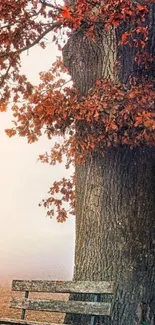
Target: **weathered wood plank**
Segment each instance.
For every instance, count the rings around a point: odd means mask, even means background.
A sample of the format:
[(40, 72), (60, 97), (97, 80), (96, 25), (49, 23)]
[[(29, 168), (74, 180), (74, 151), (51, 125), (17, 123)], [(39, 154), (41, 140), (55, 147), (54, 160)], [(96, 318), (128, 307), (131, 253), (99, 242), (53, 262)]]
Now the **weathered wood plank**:
[(56, 281), (50, 281), (32, 280), (34, 281), (26, 280), (13, 280), (12, 283), (12, 291), (22, 291), (39, 292), (55, 292), (56, 285)]
[(114, 282), (98, 281), (66, 281), (61, 284), (60, 285), (57, 281), (56, 285), (56, 292), (78, 293), (92, 293), (96, 294), (109, 293), (114, 293)]
[(12, 290), (15, 291), (27, 291), (38, 292), (69, 293), (92, 293), (96, 294), (109, 293), (113, 293), (114, 291), (114, 282), (100, 281), (44, 281), (40, 280), (40, 281), (35, 280), (33, 281), (13, 280), (12, 285)]
[[(23, 325), (64, 325), (59, 323), (42, 322), (33, 321), (25, 320), (15, 319), (5, 318), (1, 318), (0, 320), (0, 324), (8, 324)], [(69, 324), (64, 324), (67, 325), (71, 325)]]
[(94, 302), (74, 301), (60, 301), (46, 300), (20, 299), (12, 298), (10, 305), (11, 308), (20, 308), (28, 310), (32, 310), (43, 311), (52, 312), (71, 313), (75, 314), (92, 315), (105, 315), (109, 316), (110, 315), (111, 305), (110, 303), (100, 302)]

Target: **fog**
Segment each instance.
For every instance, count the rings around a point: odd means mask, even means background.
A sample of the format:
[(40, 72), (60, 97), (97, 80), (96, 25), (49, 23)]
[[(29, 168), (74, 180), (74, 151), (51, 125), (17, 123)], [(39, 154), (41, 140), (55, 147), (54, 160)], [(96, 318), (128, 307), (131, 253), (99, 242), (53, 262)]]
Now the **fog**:
[[(70, 217), (64, 224), (58, 224), (54, 218), (52, 220), (46, 217), (46, 211), (38, 206), (39, 201), (46, 197), (49, 188), (53, 181), (63, 176), (69, 175), (70, 171), (66, 172), (63, 165), (59, 165), (55, 167), (43, 164), (38, 161), (38, 156), (51, 148), (51, 143), (46, 137), (42, 137), (36, 144), (27, 144), (26, 139), (17, 136), (11, 139), (6, 136), (4, 129), (11, 127), (12, 114), (9, 112), (0, 114), (0, 176), (1, 188), (0, 193), (1, 197), (0, 202), (0, 277), (37, 278), (64, 278), (68, 279), (72, 277), (73, 269), (74, 243), (74, 217)], [(56, 48), (49, 42), (47, 49), (43, 50), (38, 47), (32, 49), (22, 57), (22, 72), (27, 74), (28, 78), (37, 85), (39, 79), (38, 74), (41, 71), (47, 70), (55, 59), (56, 55), (60, 55)]]

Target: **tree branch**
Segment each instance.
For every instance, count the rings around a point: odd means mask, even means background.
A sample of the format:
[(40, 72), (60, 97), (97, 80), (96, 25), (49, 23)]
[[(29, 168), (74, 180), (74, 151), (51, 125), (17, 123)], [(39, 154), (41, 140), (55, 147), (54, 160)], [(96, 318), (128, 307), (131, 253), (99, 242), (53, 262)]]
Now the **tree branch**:
[(21, 49), (17, 50), (13, 52), (7, 53), (1, 55), (0, 58), (7, 57), (9, 57), (10, 53), (13, 54), (17, 53), (21, 53), (29, 49), (35, 45), (38, 44), (41, 39), (51, 31), (55, 28), (57, 27), (61, 27), (61, 23), (60, 22), (56, 22), (41, 34), (40, 35), (34, 42), (29, 45), (26, 46)]
[(11, 64), (10, 64), (7, 69), (4, 75), (2, 75), (0, 83), (0, 86), (2, 86), (5, 79), (8, 75), (9, 71), (11, 68)]
[(43, 0), (40, 0), (40, 2), (41, 4), (52, 8), (53, 9), (58, 9), (60, 12), (62, 10), (60, 6), (55, 6), (50, 3), (47, 2)]

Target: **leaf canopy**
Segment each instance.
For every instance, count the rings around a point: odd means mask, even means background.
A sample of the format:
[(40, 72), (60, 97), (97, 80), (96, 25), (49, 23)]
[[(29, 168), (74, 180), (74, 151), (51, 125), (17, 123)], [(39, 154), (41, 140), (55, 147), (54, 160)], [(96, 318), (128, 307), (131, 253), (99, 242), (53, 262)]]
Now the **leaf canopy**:
[[(0, 99), (0, 111), (5, 111), (9, 101), (13, 100), (12, 108), (14, 119), (14, 127), (5, 131), (11, 137), (18, 134), (27, 138), (29, 143), (36, 141), (45, 132), (49, 138), (57, 136), (62, 138), (61, 144), (56, 143), (49, 154), (40, 155), (40, 160), (49, 164), (61, 163), (65, 156), (66, 168), (73, 164), (76, 156), (77, 163), (82, 163), (86, 155), (96, 152), (104, 153), (105, 148), (112, 146), (128, 145), (132, 148), (141, 145), (155, 145), (155, 86), (151, 71), (155, 53), (149, 48), (151, 32), (148, 22), (149, 14), (154, 2), (147, 0), (140, 2), (112, 0), (98, 1), (100, 0), (86, 1), (77, 0), (75, 4), (70, 6), (66, 5), (62, 6), (54, 1), (22, 0), (5, 0), (0, 3), (0, 18), (1, 22), (0, 33), (1, 48), (0, 53), (0, 64), (1, 68), (0, 81), (1, 94)], [(64, 38), (70, 34), (70, 30), (79, 30), (85, 23), (87, 27), (86, 36), (96, 43), (95, 32), (95, 26), (100, 24), (106, 31), (110, 28), (117, 29), (126, 24), (117, 45), (122, 47), (131, 46), (136, 49), (135, 61), (138, 67), (146, 71), (142, 78), (132, 75), (128, 84), (105, 79), (97, 80), (94, 88), (90, 90), (86, 96), (81, 96), (74, 86), (66, 86), (67, 72), (60, 57), (54, 64), (49, 71), (40, 74), (40, 84), (36, 87), (28, 81), (26, 75), (20, 75), (21, 53), (39, 44), (42, 48), (46, 48), (45, 36), (50, 33), (54, 42), (61, 48), (60, 31), (64, 33)], [(67, 218), (67, 213), (61, 202), (67, 202), (71, 208), (70, 213), (74, 213), (74, 192), (75, 176), (68, 180), (64, 178), (60, 181), (54, 183), (49, 192), (50, 197), (42, 203), (48, 210), (48, 215), (53, 216), (56, 211), (50, 206), (55, 204), (57, 208), (57, 219), (61, 222)], [(61, 194), (57, 198), (57, 193)]]

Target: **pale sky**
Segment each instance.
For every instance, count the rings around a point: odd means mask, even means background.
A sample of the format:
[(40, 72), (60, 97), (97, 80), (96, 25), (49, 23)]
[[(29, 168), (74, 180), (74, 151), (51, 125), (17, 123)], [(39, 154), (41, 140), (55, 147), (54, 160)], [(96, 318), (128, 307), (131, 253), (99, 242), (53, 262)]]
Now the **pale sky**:
[[(39, 142), (29, 145), (25, 138), (14, 137), (10, 139), (5, 134), (4, 129), (11, 127), (11, 113), (6, 113), (0, 113), (0, 172), (1, 188), (0, 193), (1, 197), (0, 202), (0, 277), (7, 276), (19, 278), (40, 278), (71, 279), (73, 270), (74, 230), (74, 217), (70, 217), (64, 224), (59, 224), (53, 219), (46, 217), (46, 210), (38, 205), (42, 198), (46, 198), (48, 190), (53, 181), (67, 175), (63, 165), (59, 165), (55, 167), (38, 162), (38, 155), (50, 150), (51, 142), (45, 137), (40, 138)], [(28, 78), (36, 85), (39, 79), (38, 72), (47, 70), (55, 60), (56, 56), (61, 54), (53, 44), (49, 43), (47, 50), (42, 50), (38, 46), (29, 50), (29, 54), (24, 53), (22, 57), (22, 72), (27, 74)]]

